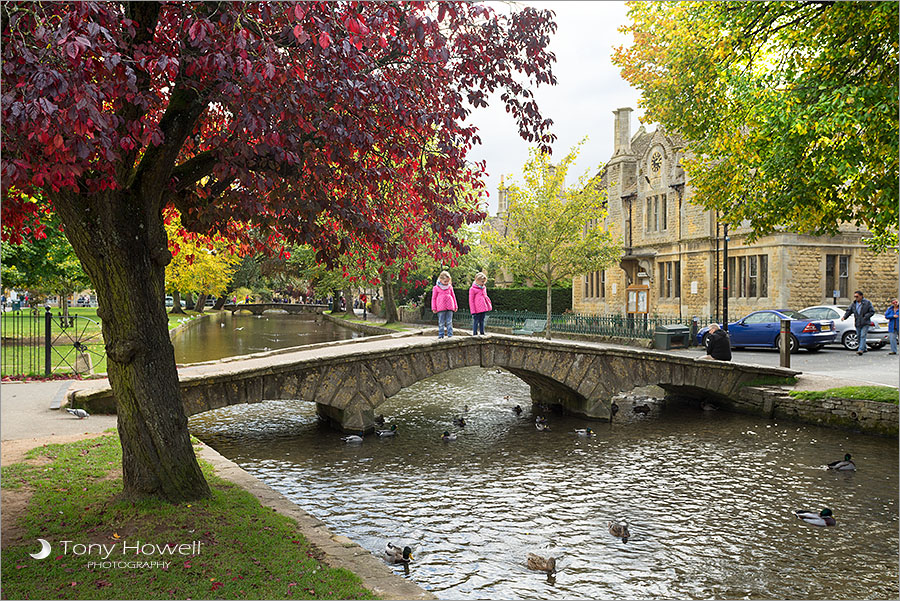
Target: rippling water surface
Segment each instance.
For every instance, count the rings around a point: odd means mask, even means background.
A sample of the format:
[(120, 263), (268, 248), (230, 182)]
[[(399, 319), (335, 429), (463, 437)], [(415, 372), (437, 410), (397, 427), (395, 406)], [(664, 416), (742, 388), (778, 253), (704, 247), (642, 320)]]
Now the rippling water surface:
[(225, 311), (215, 316), (207, 317), (176, 335), (173, 341), (177, 363), (193, 363), (315, 343), (354, 338), (361, 335), (353, 331), (336, 325), (321, 318), (317, 321), (310, 315), (291, 315), (280, 312), (268, 312), (258, 316), (245, 313), (231, 314)]
[[(612, 425), (550, 415), (551, 432), (537, 433), (527, 385), (508, 372), (467, 368), (439, 375), (400, 392), (379, 408), (400, 429), (397, 438), (367, 437), (361, 446), (345, 446), (338, 433), (317, 422), (312, 402), (276, 401), (226, 408), (190, 418), (193, 433), (342, 534), (379, 555), (387, 541), (414, 547), (408, 578), (442, 598), (465, 599), (709, 598), (861, 599), (898, 598), (898, 441), (682, 406), (646, 416), (625, 415)], [(824, 529), (806, 525), (792, 515), (793, 508), (833, 508), (838, 526)], [(528, 552), (559, 558), (555, 581), (525, 568)], [(822, 466), (847, 452), (851, 452), (860, 469), (854, 473), (829, 473)], [(608, 520), (627, 519), (633, 536), (626, 544), (608, 534)], [(451, 422), (468, 404), (467, 427), (458, 430)], [(589, 425), (597, 431), (593, 438), (577, 438), (572, 429)], [(459, 431), (458, 441), (445, 443), (439, 439), (443, 430)], [(520, 418), (511, 411), (516, 403), (527, 409)]]

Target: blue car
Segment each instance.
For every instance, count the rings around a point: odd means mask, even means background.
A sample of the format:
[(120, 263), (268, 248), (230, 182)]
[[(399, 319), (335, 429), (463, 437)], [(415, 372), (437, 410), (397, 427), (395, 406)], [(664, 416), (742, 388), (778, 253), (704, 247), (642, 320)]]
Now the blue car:
[[(793, 353), (802, 347), (814, 353), (835, 340), (836, 334), (833, 320), (821, 319), (814, 319), (802, 312), (790, 310), (762, 310), (751, 313), (735, 322), (729, 323), (728, 330), (732, 348), (751, 347), (780, 348), (780, 320), (790, 318), (790, 352)], [(697, 343), (707, 347), (708, 326), (700, 330), (697, 335)]]

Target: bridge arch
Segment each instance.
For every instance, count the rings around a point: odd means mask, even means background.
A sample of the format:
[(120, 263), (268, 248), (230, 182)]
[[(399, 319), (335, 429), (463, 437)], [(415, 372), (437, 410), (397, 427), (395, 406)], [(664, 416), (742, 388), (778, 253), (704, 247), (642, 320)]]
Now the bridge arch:
[[(216, 363), (214, 369), (188, 368), (180, 372), (183, 403), (188, 415), (239, 403), (281, 399), (299, 399), (316, 402), (318, 414), (346, 432), (365, 433), (373, 430), (376, 410), (384, 401), (414, 383), (452, 369), (474, 366), (506, 369), (529, 384), (533, 401), (561, 405), (566, 412), (590, 419), (611, 420), (611, 397), (640, 385), (656, 384), (671, 394), (697, 394), (738, 402), (743, 385), (764, 375), (790, 376), (799, 373), (778, 368), (699, 360), (691, 357), (653, 351), (498, 335), (444, 339), (404, 334), (302, 347), (296, 351), (259, 355), (228, 363)], [(110, 389), (69, 393), (73, 406), (95, 407), (103, 398), (114, 407)]]

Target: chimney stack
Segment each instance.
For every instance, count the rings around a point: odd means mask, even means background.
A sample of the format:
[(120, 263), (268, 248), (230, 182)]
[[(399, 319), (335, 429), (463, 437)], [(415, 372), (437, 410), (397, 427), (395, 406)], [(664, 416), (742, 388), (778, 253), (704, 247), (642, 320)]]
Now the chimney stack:
[(630, 117), (633, 109), (629, 107), (623, 107), (612, 112), (615, 116), (614, 141), (614, 156), (623, 155), (632, 155), (630, 125)]

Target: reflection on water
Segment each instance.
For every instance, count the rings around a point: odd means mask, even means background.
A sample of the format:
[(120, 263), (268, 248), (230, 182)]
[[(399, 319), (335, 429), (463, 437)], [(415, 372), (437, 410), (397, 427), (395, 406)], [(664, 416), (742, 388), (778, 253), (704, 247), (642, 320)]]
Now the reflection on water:
[(317, 321), (310, 315), (291, 315), (280, 312), (268, 312), (258, 316), (246, 313), (232, 314), (223, 311), (216, 316), (208, 317), (192, 325), (173, 339), (176, 361), (183, 364), (214, 360), (226, 357), (248, 354), (315, 343), (354, 338), (362, 335), (336, 325), (320, 317)]
[[(400, 429), (396, 438), (367, 437), (362, 445), (344, 446), (339, 433), (317, 423), (313, 403), (282, 401), (232, 407), (191, 417), (192, 432), (342, 534), (378, 555), (388, 541), (412, 545), (415, 558), (408, 577), (443, 598), (466, 599), (491, 598), (716, 598), (851, 599), (898, 598), (898, 441), (785, 422), (775, 422), (726, 413), (672, 407), (650, 417), (625, 415), (615, 424), (592, 423), (596, 436), (579, 439), (572, 430), (587, 425), (582, 420), (550, 415), (551, 432), (536, 432), (533, 408), (516, 417), (512, 406), (531, 407), (528, 386), (509, 373), (468, 367), (434, 377), (399, 393), (379, 408)], [(833, 508), (838, 527), (817, 529), (794, 518), (791, 510)], [(559, 558), (555, 584), (524, 566), (528, 552)], [(851, 451), (860, 470), (835, 474), (821, 467)], [(633, 536), (626, 544), (607, 533), (608, 520), (627, 519)], [(465, 429), (453, 428), (452, 421), (467, 406)], [(443, 430), (460, 431), (457, 442), (440, 441)]]

